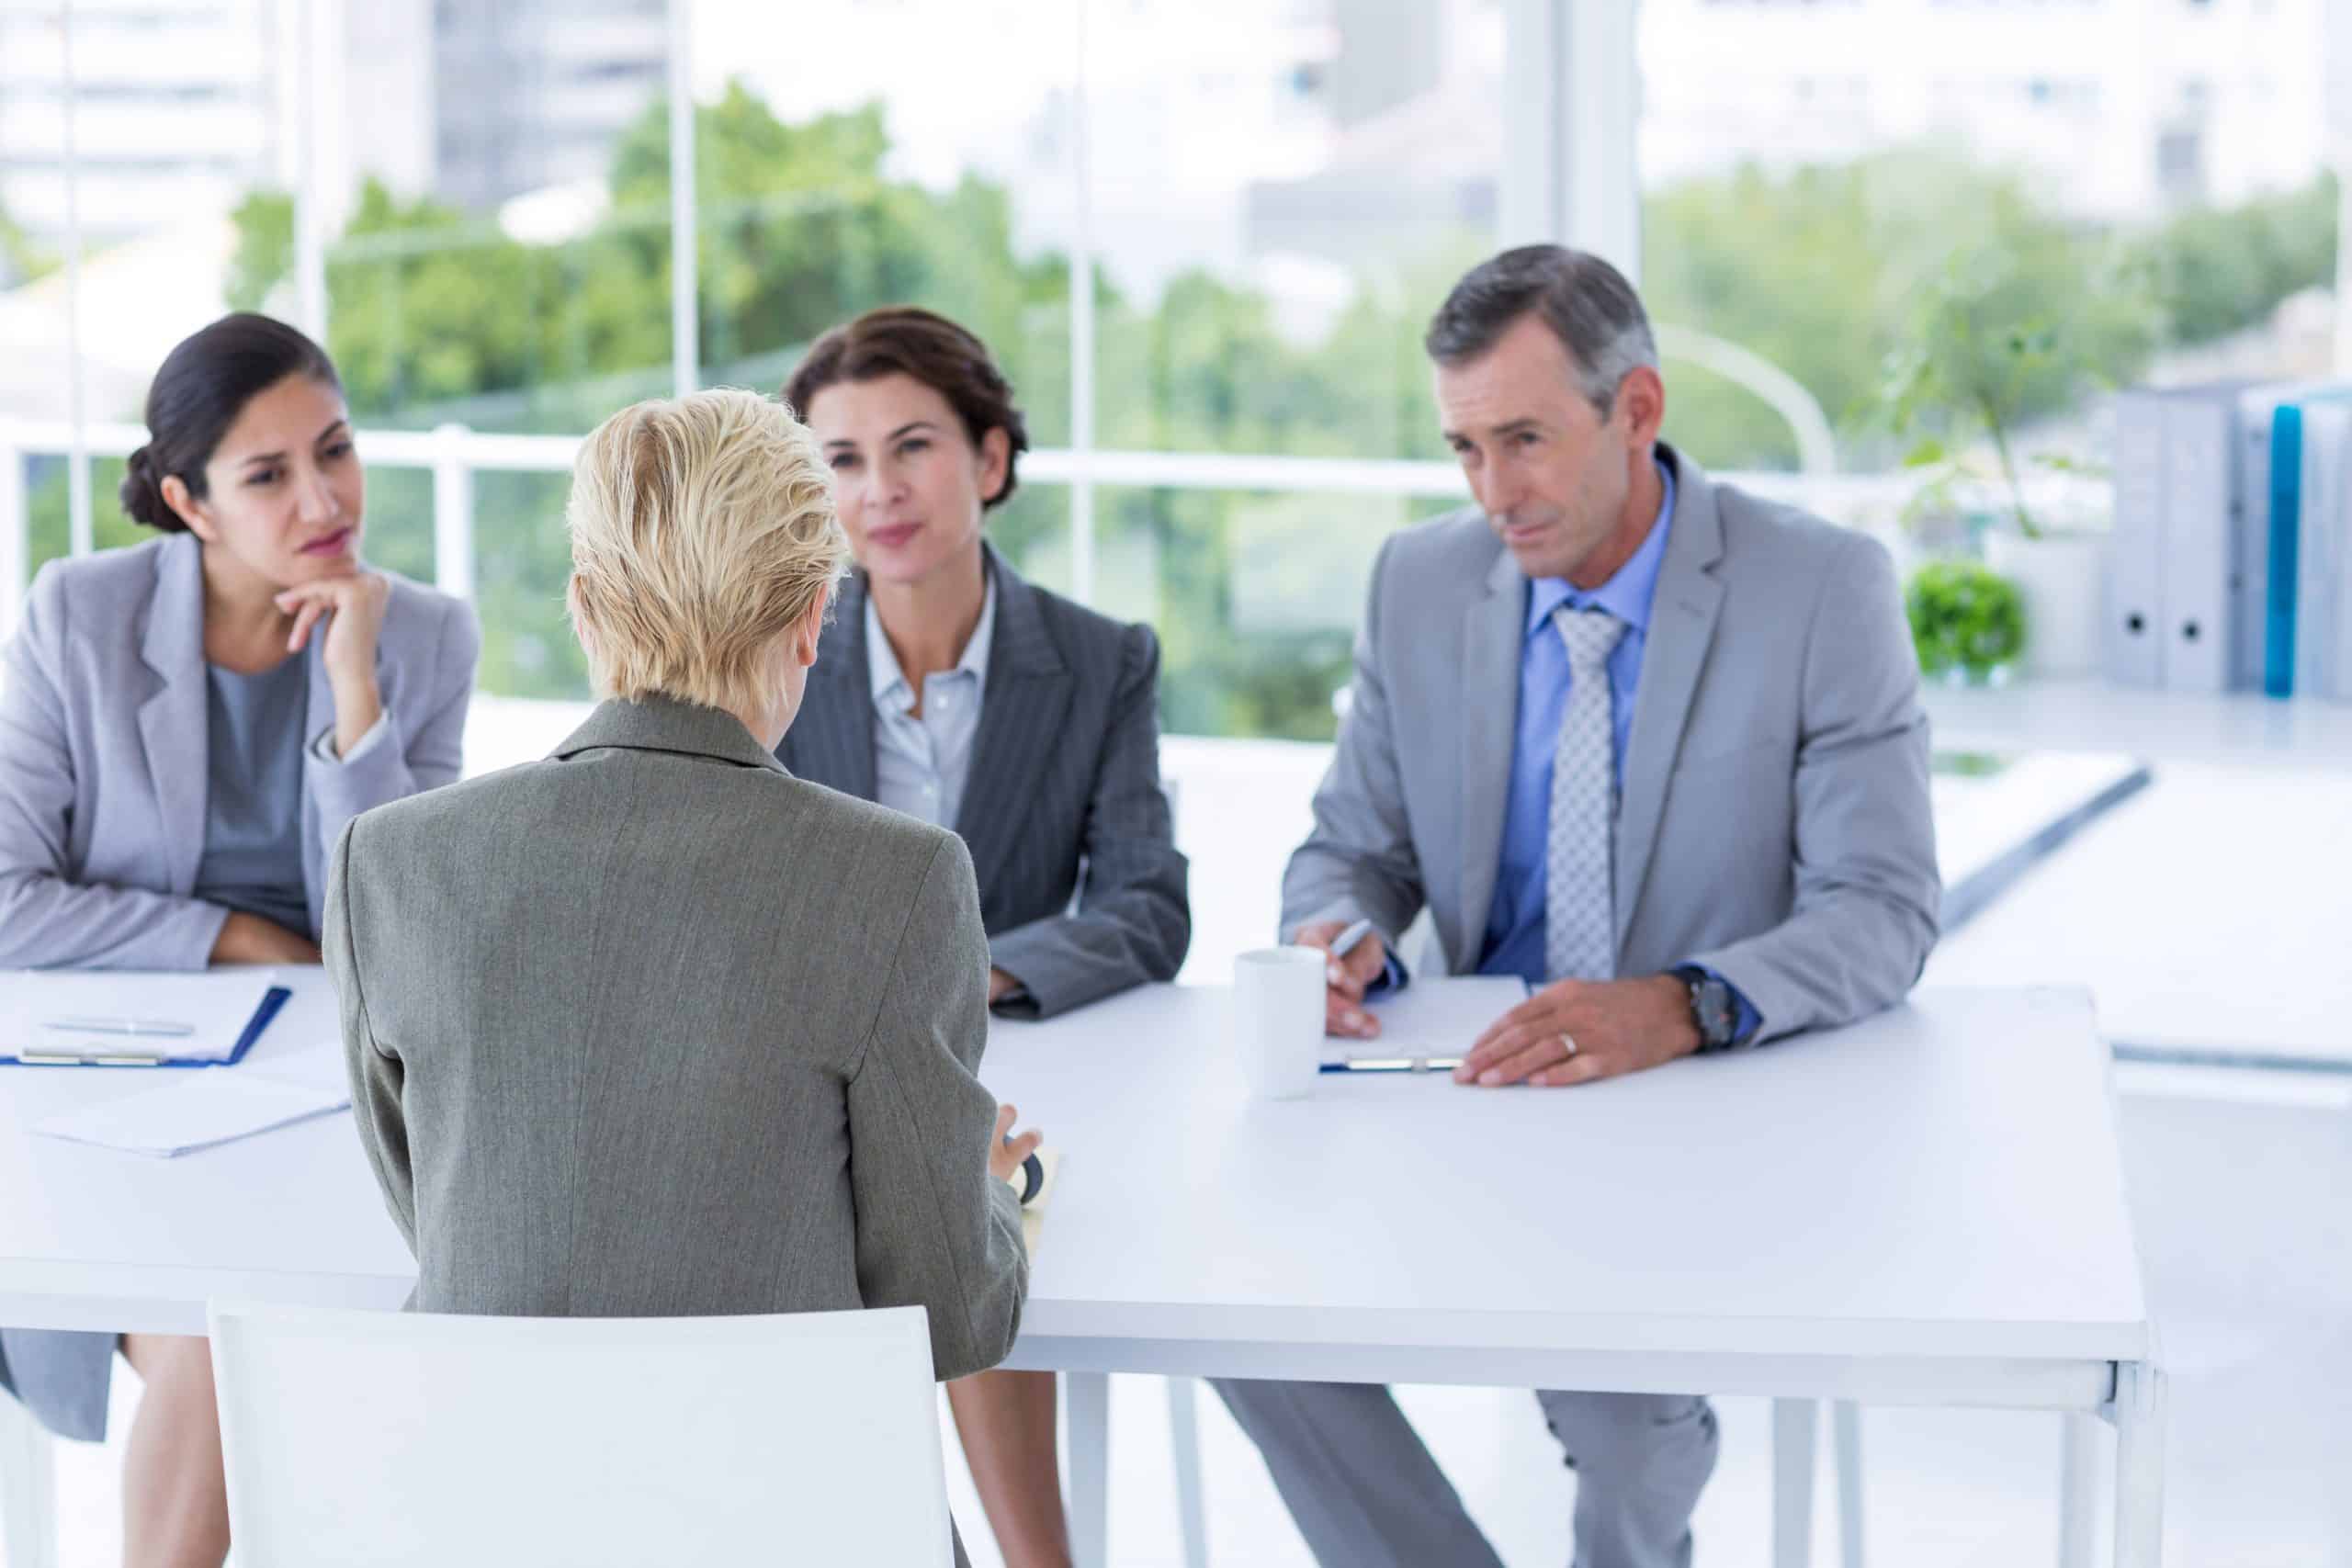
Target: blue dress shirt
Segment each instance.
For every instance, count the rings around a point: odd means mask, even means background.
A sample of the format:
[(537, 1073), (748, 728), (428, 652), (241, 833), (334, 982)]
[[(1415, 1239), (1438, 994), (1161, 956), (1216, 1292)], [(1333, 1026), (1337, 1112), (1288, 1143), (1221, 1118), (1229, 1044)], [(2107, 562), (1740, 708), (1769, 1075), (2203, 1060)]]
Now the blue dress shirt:
[[(1676, 488), (1672, 471), (1659, 463), (1664, 495), (1657, 521), (1634, 556), (1597, 590), (1583, 592), (1563, 579), (1532, 580), (1528, 586), (1513, 754), (1500, 855), (1478, 971), (1481, 975), (1520, 975), (1532, 988), (1545, 986), (1545, 919), (1548, 818), (1555, 753), (1570, 689), (1570, 669), (1566, 645), (1551, 622), (1560, 605), (1604, 610), (1627, 627), (1608, 660), (1615, 779), (1621, 787), (1655, 592), (1674, 518)], [(1735, 989), (1739, 1038), (1751, 1037), (1761, 1019), (1754, 1008)]]

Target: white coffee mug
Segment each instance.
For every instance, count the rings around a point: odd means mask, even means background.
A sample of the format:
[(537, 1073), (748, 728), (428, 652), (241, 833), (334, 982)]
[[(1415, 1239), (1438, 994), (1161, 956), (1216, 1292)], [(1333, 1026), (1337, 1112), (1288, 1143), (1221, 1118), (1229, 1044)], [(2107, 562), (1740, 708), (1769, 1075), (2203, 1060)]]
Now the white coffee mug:
[(1293, 1100), (1311, 1093), (1318, 1075), (1324, 1032), (1328, 955), (1320, 950), (1297, 945), (1246, 951), (1236, 959), (1234, 984), (1234, 1032), (1244, 1080), (1254, 1098)]

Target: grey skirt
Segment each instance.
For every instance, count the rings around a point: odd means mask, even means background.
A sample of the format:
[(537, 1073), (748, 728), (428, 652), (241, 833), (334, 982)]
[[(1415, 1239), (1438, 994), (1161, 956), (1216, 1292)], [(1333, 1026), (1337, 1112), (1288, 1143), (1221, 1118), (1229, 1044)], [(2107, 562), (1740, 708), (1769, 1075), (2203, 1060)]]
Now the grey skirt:
[(0, 1389), (14, 1394), (49, 1430), (60, 1437), (95, 1442), (105, 1438), (113, 1359), (119, 1337), (108, 1333), (0, 1328)]

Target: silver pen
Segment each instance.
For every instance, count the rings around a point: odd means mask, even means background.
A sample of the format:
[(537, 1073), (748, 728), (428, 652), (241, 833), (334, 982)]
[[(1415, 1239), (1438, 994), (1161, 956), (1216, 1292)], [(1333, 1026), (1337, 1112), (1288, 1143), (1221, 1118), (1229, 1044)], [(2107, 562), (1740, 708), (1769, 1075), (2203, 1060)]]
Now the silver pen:
[(58, 1032), (142, 1037), (186, 1037), (196, 1032), (192, 1025), (166, 1021), (96, 1017), (70, 1017), (44, 1020), (41, 1027)]

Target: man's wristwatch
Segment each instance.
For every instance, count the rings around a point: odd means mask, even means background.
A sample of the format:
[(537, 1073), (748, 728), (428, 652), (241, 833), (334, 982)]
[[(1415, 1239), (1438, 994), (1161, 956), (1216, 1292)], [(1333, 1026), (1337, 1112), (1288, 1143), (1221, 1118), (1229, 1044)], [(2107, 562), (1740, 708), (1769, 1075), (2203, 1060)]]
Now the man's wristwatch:
[(1684, 964), (1668, 971), (1687, 986), (1692, 1018), (1701, 1037), (1700, 1053), (1724, 1051), (1737, 1043), (1738, 1008), (1729, 985), (1696, 965)]

